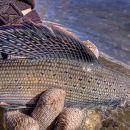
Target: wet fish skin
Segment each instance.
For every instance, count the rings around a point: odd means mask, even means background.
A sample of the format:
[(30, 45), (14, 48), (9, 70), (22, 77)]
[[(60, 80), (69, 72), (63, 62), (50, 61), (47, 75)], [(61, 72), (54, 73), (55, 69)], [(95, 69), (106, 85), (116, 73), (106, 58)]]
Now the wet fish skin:
[(87, 107), (101, 105), (109, 105), (114, 106), (126, 99), (130, 97), (129, 93), (130, 79), (124, 75), (120, 73), (105, 67), (100, 64), (95, 56), (89, 48), (82, 44), (82, 42), (70, 34), (52, 25), (51, 24), (49, 28), (43, 25), (37, 25), (30, 23), (25, 23), (24, 25), (20, 25), (6, 26), (0, 27), (0, 51), (8, 54), (24, 56), (28, 59), (16, 59), (10, 60), (0, 61), (0, 102), (6, 102), (10, 104), (28, 105), (32, 105), (35, 103), (30, 101), (33, 98), (44, 91), (49, 88), (60, 88), (66, 91), (66, 105), (77, 105), (83, 107)]
[(33, 105), (29, 101), (37, 95), (42, 92), (49, 88), (60, 88), (66, 91), (66, 97), (67, 105), (78, 105), (82, 107), (101, 105), (112, 105), (110, 106), (116, 105), (123, 100), (128, 98), (129, 94), (127, 89), (129, 84), (130, 84), (130, 80), (126, 76), (115, 71), (109, 69), (100, 65), (96, 66), (91, 64), (85, 64), (78, 62), (69, 60), (61, 59), (51, 59), (33, 60), (19, 59), (10, 60), (0, 61), (0, 73), (1, 71), (0, 80), (0, 100), (11, 104), (16, 103), (14, 104), (25, 105), (23, 104)]

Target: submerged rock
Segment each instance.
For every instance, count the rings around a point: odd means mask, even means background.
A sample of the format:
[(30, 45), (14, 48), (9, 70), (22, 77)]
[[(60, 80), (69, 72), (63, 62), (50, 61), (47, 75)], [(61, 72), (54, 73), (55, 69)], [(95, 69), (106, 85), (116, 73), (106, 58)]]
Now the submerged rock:
[(82, 130), (95, 130), (96, 128), (96, 130), (100, 128), (101, 127), (100, 120), (100, 114), (95, 111), (97, 110), (91, 109), (86, 109), (86, 108), (82, 111), (84, 111), (85, 114), (86, 112), (86, 117), (84, 126)]

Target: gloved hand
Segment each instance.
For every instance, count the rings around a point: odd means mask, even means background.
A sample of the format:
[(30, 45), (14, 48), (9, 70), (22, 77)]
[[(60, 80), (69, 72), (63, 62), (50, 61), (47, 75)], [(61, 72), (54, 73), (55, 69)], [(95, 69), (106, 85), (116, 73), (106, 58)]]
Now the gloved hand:
[[(23, 22), (25, 19), (29, 19), (34, 22), (37, 23), (41, 22), (40, 18), (36, 11), (33, 9), (35, 5), (34, 0), (0, 0), (0, 25), (7, 25), (19, 23)], [(25, 13), (25, 10), (29, 10), (28, 13)]]
[(82, 127), (84, 123), (84, 113), (78, 108), (64, 108), (64, 104), (65, 92), (64, 90), (58, 89), (52, 88), (54, 89), (49, 89), (42, 94), (39, 99), (36, 106), (31, 113), (30, 116), (26, 114), (23, 113), (27, 113), (32, 110), (31, 109), (27, 112), (26, 110), (26, 112), (23, 110), (10, 110), (5, 113), (5, 122), (8, 130), (44, 130), (48, 128), (52, 130), (76, 130)]

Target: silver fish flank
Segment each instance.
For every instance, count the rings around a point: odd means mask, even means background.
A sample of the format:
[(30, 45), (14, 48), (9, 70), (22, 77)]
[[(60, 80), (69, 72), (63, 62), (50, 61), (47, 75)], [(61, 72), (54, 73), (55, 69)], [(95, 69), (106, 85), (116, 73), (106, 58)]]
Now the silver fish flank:
[(66, 91), (66, 105), (69, 106), (74, 105), (84, 107), (99, 106), (97, 105), (106, 106), (114, 106), (125, 100), (130, 99), (130, 79), (123, 74), (110, 69), (100, 64), (94, 54), (84, 45), (77, 38), (63, 30), (58, 28), (53, 25), (49, 25), (51, 30), (47, 27), (43, 25), (36, 25), (32, 23), (25, 23), (24, 25), (20, 25), (6, 26), (0, 27), (0, 51), (9, 54), (13, 55), (17, 55), (27, 57), (24, 59), (14, 59), (10, 60), (0, 61), (0, 102), (6, 102), (10, 104), (26, 105), (29, 106), (36, 104), (30, 101), (44, 91), (49, 88), (60, 88)]

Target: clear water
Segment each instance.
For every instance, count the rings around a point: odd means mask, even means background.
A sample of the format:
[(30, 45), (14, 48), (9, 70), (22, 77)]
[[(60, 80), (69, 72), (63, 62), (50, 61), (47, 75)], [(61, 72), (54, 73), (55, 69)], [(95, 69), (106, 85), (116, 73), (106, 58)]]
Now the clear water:
[[(50, 22), (56, 24), (65, 28), (69, 31), (73, 33), (83, 41), (89, 40), (95, 44), (98, 48), (100, 52), (100, 56), (99, 61), (106, 66), (112, 68), (125, 74), (130, 77), (130, 8), (130, 0), (96, 0), (98, 1), (92, 0), (41, 0), (37, 0), (36, 3), (36, 9), (40, 15), (41, 19), (42, 17), (43, 22)], [(118, 127), (108, 127), (104, 126), (101, 130), (129, 130), (130, 128), (130, 107), (122, 109), (122, 108), (117, 109), (118, 113), (117, 117), (119, 122), (117, 126)], [(0, 109), (0, 124), (2, 121), (2, 109)], [(3, 130), (1, 123), (0, 125), (0, 130)], [(97, 110), (100, 111), (102, 110)]]

